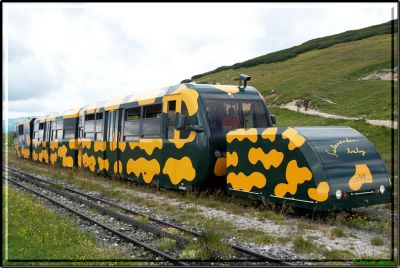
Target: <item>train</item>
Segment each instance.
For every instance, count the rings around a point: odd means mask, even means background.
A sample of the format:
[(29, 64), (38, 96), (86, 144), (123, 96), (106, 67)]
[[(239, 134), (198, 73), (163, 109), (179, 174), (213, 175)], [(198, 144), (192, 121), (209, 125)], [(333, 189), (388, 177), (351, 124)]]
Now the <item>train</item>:
[(331, 126), (299, 127), (276, 127), (276, 117), (270, 113), (260, 92), (254, 87), (247, 85), (251, 77), (241, 74), (237, 85), (182, 83), (177, 85), (100, 102), (54, 114), (28, 118), (16, 123), (14, 142), (16, 153), (19, 157), (52, 165), (88, 170), (92, 172), (139, 182), (161, 188), (188, 191), (195, 189), (206, 189), (219, 184), (225, 187), (227, 194), (306, 209), (322, 211), (342, 210), (391, 202), (392, 185), (382, 159), (372, 143), (363, 135), (352, 128)]

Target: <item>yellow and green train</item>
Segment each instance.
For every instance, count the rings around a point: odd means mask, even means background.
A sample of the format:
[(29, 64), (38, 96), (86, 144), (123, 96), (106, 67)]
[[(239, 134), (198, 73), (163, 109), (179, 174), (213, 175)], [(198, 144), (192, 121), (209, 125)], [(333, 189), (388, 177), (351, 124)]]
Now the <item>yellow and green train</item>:
[(227, 193), (278, 203), (286, 203), (296, 207), (318, 210), (336, 210), (391, 202), (392, 187), (382, 159), (370, 141), (356, 130), (346, 127), (275, 127), (275, 117), (270, 115), (261, 95), (255, 88), (247, 85), (248, 77), (243, 75), (240, 86), (199, 84), (186, 83), (102, 102), (56, 114), (27, 119), (16, 124), (15, 148), (18, 156), (53, 165), (86, 169), (90, 171), (155, 185), (162, 188), (188, 190), (198, 186), (202, 189), (220, 184), (226, 185)]

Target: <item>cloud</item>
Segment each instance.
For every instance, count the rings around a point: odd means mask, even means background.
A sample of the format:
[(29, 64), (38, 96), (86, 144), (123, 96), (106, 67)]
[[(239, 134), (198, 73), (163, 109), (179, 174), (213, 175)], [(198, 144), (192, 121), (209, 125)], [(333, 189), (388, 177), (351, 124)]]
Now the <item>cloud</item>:
[(243, 3), (228, 4), (222, 3), (213, 4), (203, 3), (123, 3), (107, 4), (5, 4), (7, 22), (5, 30), (8, 41), (8, 79), (9, 113), (11, 117), (15, 115), (22, 116), (34, 113), (51, 113), (85, 105), (94, 102), (176, 84), (193, 75), (214, 69), (222, 65), (228, 65), (267, 53), (302, 43), (310, 39), (385, 22), (390, 20), (390, 8), (393, 4), (297, 4)]

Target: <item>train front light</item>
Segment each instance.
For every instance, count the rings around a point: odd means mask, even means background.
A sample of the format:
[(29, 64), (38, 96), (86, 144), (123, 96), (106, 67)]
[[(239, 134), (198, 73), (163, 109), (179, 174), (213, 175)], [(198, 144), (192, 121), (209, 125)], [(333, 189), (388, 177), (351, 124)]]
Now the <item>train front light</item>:
[(339, 199), (342, 197), (342, 192), (339, 188), (336, 192), (336, 198)]
[(385, 187), (382, 185), (380, 185), (379, 190), (379, 191), (382, 195), (385, 191)]

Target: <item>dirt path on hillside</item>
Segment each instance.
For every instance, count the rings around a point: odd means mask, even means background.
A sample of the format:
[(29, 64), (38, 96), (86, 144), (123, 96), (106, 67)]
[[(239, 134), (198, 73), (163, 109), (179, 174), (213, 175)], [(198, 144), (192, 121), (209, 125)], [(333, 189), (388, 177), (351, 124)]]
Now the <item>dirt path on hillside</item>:
[(350, 120), (364, 120), (369, 124), (377, 126), (385, 126), (385, 127), (397, 129), (398, 125), (396, 121), (392, 122), (391, 120), (380, 120), (364, 119), (360, 117), (350, 117), (332, 114), (322, 112), (314, 109), (308, 108), (306, 112), (303, 106), (298, 110), (296, 103), (297, 100), (294, 100), (290, 102), (279, 106), (279, 108), (284, 108), (289, 110), (306, 114), (315, 115), (327, 118), (339, 119)]

